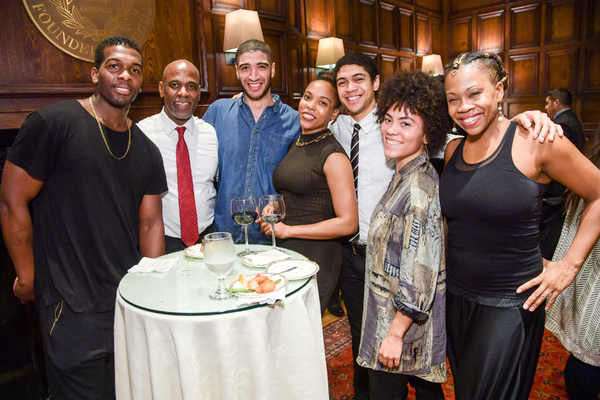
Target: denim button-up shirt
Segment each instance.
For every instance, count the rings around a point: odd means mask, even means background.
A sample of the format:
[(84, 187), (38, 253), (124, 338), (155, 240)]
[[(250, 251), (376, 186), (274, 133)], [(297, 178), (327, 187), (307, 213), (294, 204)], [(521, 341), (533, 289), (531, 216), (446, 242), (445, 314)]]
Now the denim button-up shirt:
[[(258, 201), (261, 195), (277, 193), (273, 186), (272, 179), (273, 171), (285, 156), (289, 146), (300, 136), (301, 128), (297, 111), (282, 103), (278, 95), (272, 95), (275, 102), (264, 110), (258, 121), (255, 121), (250, 108), (245, 102), (245, 95), (235, 100), (221, 99), (214, 102), (208, 109), (202, 118), (216, 129), (219, 145), (218, 153), (219, 161), (218, 191), (215, 212), (215, 231), (225, 231), (231, 233), (236, 243), (244, 243), (243, 229), (233, 221), (230, 211), (230, 202), (233, 197), (245, 195), (254, 195)], [(259, 224), (248, 225), (249, 243), (270, 243), (271, 239), (260, 232)]]

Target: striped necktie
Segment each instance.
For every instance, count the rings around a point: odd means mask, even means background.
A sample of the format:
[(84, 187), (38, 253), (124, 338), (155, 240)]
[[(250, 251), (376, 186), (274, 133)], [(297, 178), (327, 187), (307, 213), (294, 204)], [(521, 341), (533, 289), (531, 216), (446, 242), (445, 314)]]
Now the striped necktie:
[(178, 195), (181, 235), (181, 240), (188, 246), (195, 244), (199, 237), (197, 214), (192, 176), (188, 149), (184, 137), (185, 127), (181, 126), (176, 128), (179, 136), (176, 148), (177, 177)]
[[(358, 201), (358, 176), (359, 170), (358, 166), (359, 158), (359, 132), (361, 128), (359, 124), (354, 124), (354, 128), (351, 140), (351, 147), (350, 156), (351, 164), (353, 172), (354, 184), (357, 201)], [(360, 229), (350, 240), (351, 243), (354, 243), (358, 241), (360, 236)]]

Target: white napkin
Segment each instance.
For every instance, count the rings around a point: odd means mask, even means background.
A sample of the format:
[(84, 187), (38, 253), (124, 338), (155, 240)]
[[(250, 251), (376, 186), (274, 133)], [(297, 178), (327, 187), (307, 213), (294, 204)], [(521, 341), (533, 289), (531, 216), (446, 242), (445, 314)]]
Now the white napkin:
[(251, 265), (258, 266), (262, 266), (270, 264), (279, 261), (285, 260), (291, 257), (290, 255), (281, 251), (272, 249), (270, 250), (264, 251), (251, 254), (243, 257), (243, 261)]
[(130, 273), (143, 273), (156, 272), (163, 273), (167, 272), (171, 269), (178, 263), (179, 259), (178, 257), (174, 258), (153, 258), (143, 257), (138, 264), (132, 267), (127, 271)]
[(238, 297), (237, 306), (256, 303), (263, 304), (274, 304), (276, 301), (285, 299), (286, 292), (285, 287), (278, 290), (268, 293), (263, 296), (250, 298), (246, 297)]

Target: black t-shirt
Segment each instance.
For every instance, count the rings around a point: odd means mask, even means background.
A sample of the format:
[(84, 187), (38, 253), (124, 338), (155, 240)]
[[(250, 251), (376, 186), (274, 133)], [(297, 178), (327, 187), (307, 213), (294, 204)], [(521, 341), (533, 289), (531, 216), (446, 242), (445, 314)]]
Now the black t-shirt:
[[(109, 154), (96, 121), (76, 100), (67, 100), (38, 110), (30, 115), (24, 123), (7, 157), (10, 162), (22, 168), (33, 178), (44, 181), (41, 191), (31, 204), (34, 233), (35, 284), (46, 306), (62, 299), (76, 312), (100, 312), (113, 310), (118, 283), (129, 267), (137, 263), (141, 257), (139, 247), (139, 209), (144, 195), (157, 195), (168, 190), (161, 156), (156, 146), (133, 123), (130, 150), (124, 159), (116, 160)], [(120, 156), (124, 154), (129, 132), (110, 132), (102, 126), (112, 145), (113, 154)]]

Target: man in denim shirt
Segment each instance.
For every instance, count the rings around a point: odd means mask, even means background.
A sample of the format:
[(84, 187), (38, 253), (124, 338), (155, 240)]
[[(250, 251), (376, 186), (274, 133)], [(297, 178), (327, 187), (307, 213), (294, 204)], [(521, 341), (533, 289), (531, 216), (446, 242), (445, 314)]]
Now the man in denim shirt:
[[(236, 243), (243, 243), (244, 240), (241, 227), (234, 222), (230, 213), (230, 202), (233, 197), (253, 194), (257, 199), (263, 195), (276, 193), (272, 181), (272, 175), (275, 168), (286, 155), (288, 147), (300, 135), (301, 129), (297, 111), (282, 103), (278, 95), (271, 95), (271, 80), (276, 72), (271, 49), (266, 43), (252, 39), (241, 44), (236, 53), (236, 74), (242, 85), (244, 94), (236, 99), (221, 99), (214, 102), (208, 109), (202, 118), (216, 129), (219, 145), (219, 182), (215, 213), (215, 231), (225, 231), (231, 233)], [(249, 243), (270, 243), (270, 238), (260, 232), (259, 224), (253, 224), (248, 227)]]

